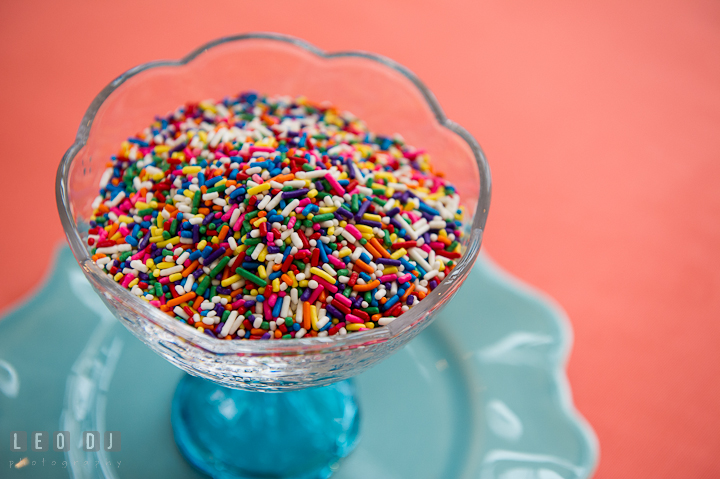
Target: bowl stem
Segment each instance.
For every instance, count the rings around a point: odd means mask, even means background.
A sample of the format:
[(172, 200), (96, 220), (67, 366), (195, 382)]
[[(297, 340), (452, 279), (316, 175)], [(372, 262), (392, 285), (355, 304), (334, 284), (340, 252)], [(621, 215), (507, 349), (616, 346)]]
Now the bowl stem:
[(175, 439), (182, 454), (192, 465), (215, 479), (243, 478), (326, 479), (337, 469), (339, 461), (350, 454), (358, 442), (360, 415), (353, 384), (347, 380), (327, 386), (280, 393), (253, 392), (226, 388), (210, 381), (187, 375), (178, 384), (172, 403), (172, 422)]

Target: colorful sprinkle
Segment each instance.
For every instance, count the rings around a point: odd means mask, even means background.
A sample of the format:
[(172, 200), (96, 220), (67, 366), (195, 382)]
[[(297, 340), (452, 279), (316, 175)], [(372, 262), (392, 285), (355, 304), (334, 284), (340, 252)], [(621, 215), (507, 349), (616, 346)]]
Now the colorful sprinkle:
[(303, 98), (267, 97), (250, 92), (219, 102), (206, 101), (181, 107), (122, 144), (102, 177), (87, 240), (94, 262), (124, 288), (180, 321), (219, 339), (282, 339), (344, 334), (385, 326), (419, 302), (445, 278), (461, 256), (463, 210), (456, 190), (438, 173), (432, 171), (427, 153), (406, 145), (400, 136), (389, 137), (372, 134), (361, 120), (326, 104), (314, 104)]

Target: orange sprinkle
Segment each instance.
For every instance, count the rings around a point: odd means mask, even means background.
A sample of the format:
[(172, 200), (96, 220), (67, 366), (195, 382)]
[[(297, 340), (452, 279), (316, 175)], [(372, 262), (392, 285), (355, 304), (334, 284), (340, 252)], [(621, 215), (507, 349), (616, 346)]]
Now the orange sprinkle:
[(365, 292), (370, 291), (380, 285), (380, 281), (379, 280), (375, 280), (365, 285), (357, 284), (353, 286), (353, 290), (361, 292)]
[(311, 328), (311, 321), (310, 304), (304, 300), (303, 305), (303, 321), (302, 325), (304, 329), (309, 331)]
[(218, 237), (221, 242), (225, 239), (229, 230), (229, 227), (226, 223), (225, 225), (223, 225), (219, 233)]
[(374, 272), (374, 271), (372, 267), (371, 267), (363, 261), (359, 259), (355, 261), (355, 266), (365, 272), (369, 274), (375, 273)]
[(365, 249), (369, 252), (370, 252), (374, 259), (378, 259), (382, 257), (380, 253), (374, 247), (370, 242), (367, 242), (364, 246)]
[(385, 249), (376, 238), (371, 238), (369, 241), (376, 250), (385, 258), (391, 258), (390, 254)]
[(182, 304), (180, 303), (188, 302), (192, 300), (196, 297), (196, 293), (194, 292), (190, 292), (172, 299), (168, 301), (167, 300), (166, 306), (172, 307)]
[(197, 296), (192, 306), (193, 309), (198, 310), (200, 306), (204, 299), (203, 296)]
[(408, 297), (413, 291), (415, 289), (415, 285), (413, 282), (408, 289), (406, 291), (402, 297), (401, 296), (400, 302), (405, 302)]
[(193, 272), (197, 268), (199, 264), (198, 260), (194, 260), (189, 266), (182, 271), (182, 277), (186, 277)]
[(282, 276), (281, 274), (281, 280), (285, 282), (289, 287), (292, 287), (293, 282), (287, 274), (283, 274)]

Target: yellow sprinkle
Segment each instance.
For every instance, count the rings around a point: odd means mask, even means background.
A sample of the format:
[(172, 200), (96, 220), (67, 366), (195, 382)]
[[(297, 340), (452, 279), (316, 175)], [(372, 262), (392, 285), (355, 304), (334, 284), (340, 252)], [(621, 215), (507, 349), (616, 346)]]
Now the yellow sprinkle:
[(318, 322), (317, 314), (317, 310), (315, 306), (316, 305), (311, 305), (310, 308), (310, 316), (311, 322), (313, 329), (317, 330), (317, 320)]
[(356, 323), (350, 323), (345, 325), (345, 329), (349, 331), (357, 331), (361, 328), (366, 326), (364, 324)]
[(226, 279), (221, 281), (222, 288), (223, 287), (227, 287), (241, 279), (241, 275), (236, 274), (232, 276), (231, 276)]
[(370, 322), (366, 322), (365, 325), (366, 328), (373, 329), (374, 327), (374, 323)]
[(268, 251), (266, 246), (263, 246), (263, 250), (259, 253), (258, 257), (258, 261), (262, 263), (263, 262), (265, 262), (266, 255), (268, 254)]
[(176, 282), (182, 280), (183, 277), (181, 273), (175, 273), (169, 276), (169, 281), (172, 282)]
[(198, 246), (197, 246), (199, 250), (203, 250), (207, 245), (207, 241), (205, 240), (203, 240), (198, 243)]
[(395, 273), (397, 273), (398, 270), (397, 267), (393, 266), (388, 266), (390, 267), (385, 267), (383, 271), (383, 275), (387, 275)]
[[(196, 174), (202, 171), (202, 167), (198, 166), (184, 166), (182, 170), (183, 174)], [(203, 131), (202, 133), (201, 131), (201, 137), (202, 135)]]
[(267, 273), (265, 268), (263, 265), (259, 265), (261, 266), (258, 266), (258, 276), (263, 279), (266, 279), (267, 277)]
[(327, 228), (327, 234), (329, 235), (333, 235), (335, 230), (334, 226)]
[(329, 283), (334, 285), (336, 283), (336, 279), (331, 276), (326, 272), (316, 267), (313, 267), (310, 269), (310, 273), (315, 274)]
[(157, 268), (153, 270), (153, 275), (156, 279), (157, 278), (160, 276), (160, 269), (157, 269)]
[(273, 292), (279, 292), (280, 290), (280, 282), (278, 278), (275, 278), (272, 282), (272, 286)]
[(122, 281), (121, 280), (123, 277), (124, 276), (123, 273), (119, 272), (118, 273), (117, 272), (113, 278), (116, 282)]
[(259, 185), (258, 185), (247, 190), (247, 195), (255, 195), (264, 191), (268, 191), (271, 187), (270, 183), (264, 183)]
[(372, 228), (370, 226), (359, 224), (355, 225), (355, 226), (361, 233), (372, 234), (373, 232)]
[(367, 213), (366, 212), (363, 216), (363, 218), (369, 220), (378, 222), (382, 222), (382, 218), (378, 215)]
[(176, 236), (168, 240), (156, 243), (159, 248), (163, 248), (169, 244), (175, 245), (179, 243), (180, 241), (180, 237)]
[(139, 210), (145, 209), (149, 207), (147, 203), (139, 201), (135, 203), (135, 208)]
[(391, 258), (397, 260), (407, 254), (407, 251), (403, 248), (401, 248), (395, 251), (396, 252), (391, 253)]
[(155, 153), (160, 154), (168, 152), (170, 149), (171, 148), (167, 145), (158, 145), (154, 147), (154, 149)]
[(158, 235), (160, 236), (151, 236), (149, 241), (152, 243), (157, 243), (163, 241), (164, 239), (162, 235)]
[(150, 258), (145, 262), (146, 266), (150, 269), (155, 269), (156, 267), (154, 262), (152, 258)]
[(311, 189), (307, 194), (308, 199), (309, 198), (313, 198), (317, 196), (319, 192), (315, 189)]
[(161, 262), (157, 264), (157, 268), (162, 269), (166, 269), (177, 266), (177, 264), (172, 262)]
[(191, 190), (187, 189), (183, 191), (183, 195), (189, 198), (193, 198), (195, 194), (195, 192)]
[(300, 287), (304, 288), (308, 286), (308, 280), (303, 280), (299, 282), (299, 287)]
[(110, 238), (111, 240), (116, 241), (122, 237), (121, 233), (119, 232), (117, 232)]
[(320, 207), (318, 213), (319, 214), (333, 213), (334, 212), (337, 210), (337, 207), (333, 207), (335, 206), (331, 207)]
[(219, 242), (219, 238), (217, 236), (213, 236), (211, 239), (211, 242), (214, 244), (218, 244)]
[(349, 248), (345, 247), (340, 250), (338, 256), (340, 257), (338, 258), (343, 258), (351, 254), (352, 252)]

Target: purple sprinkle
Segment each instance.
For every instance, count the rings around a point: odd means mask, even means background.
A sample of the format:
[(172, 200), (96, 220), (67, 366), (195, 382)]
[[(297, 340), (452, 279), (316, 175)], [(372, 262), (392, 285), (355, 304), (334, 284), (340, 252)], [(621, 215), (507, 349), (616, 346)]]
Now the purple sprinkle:
[(193, 231), (192, 229), (193, 238), (192, 236), (193, 241), (195, 244), (199, 243), (200, 240), (199, 225), (195, 224), (197, 225), (193, 225)]
[(387, 258), (379, 258), (375, 260), (378, 263), (391, 266), (399, 266), (402, 264), (401, 261), (393, 259)]
[[(150, 238), (150, 236), (149, 232), (142, 237), (138, 245), (138, 250), (142, 250), (146, 248)], [(154, 242), (152, 246), (155, 246)]]
[(382, 228), (382, 223), (380, 222), (362, 219), (361, 219), (357, 221), (358, 224), (367, 225), (365, 226), (373, 227)]
[(216, 290), (218, 294), (229, 295), (232, 293), (232, 289), (230, 288), (226, 288), (221, 286), (217, 286)]
[(407, 306), (408, 305), (412, 305), (414, 302), (414, 297), (413, 295), (409, 295), (406, 301)]
[(282, 193), (282, 199), (296, 198), (304, 195), (308, 193), (310, 189), (304, 188), (300, 189), (291, 191), (287, 191)]
[(353, 214), (349, 211), (344, 208), (341, 207), (336, 210), (336, 214), (337, 213), (347, 218), (352, 218), (353, 216)]
[(345, 319), (345, 315), (334, 306), (331, 304), (327, 304), (326, 307), (326, 311), (330, 313), (333, 317), (344, 320)]
[(428, 285), (431, 290), (436, 288), (437, 287), (437, 283), (435, 279), (432, 279), (428, 284)]
[(210, 265), (213, 261), (217, 259), (221, 256), (226, 252), (226, 248), (224, 247), (220, 247), (214, 251), (206, 258), (205, 259), (203, 264), (206, 265)]

